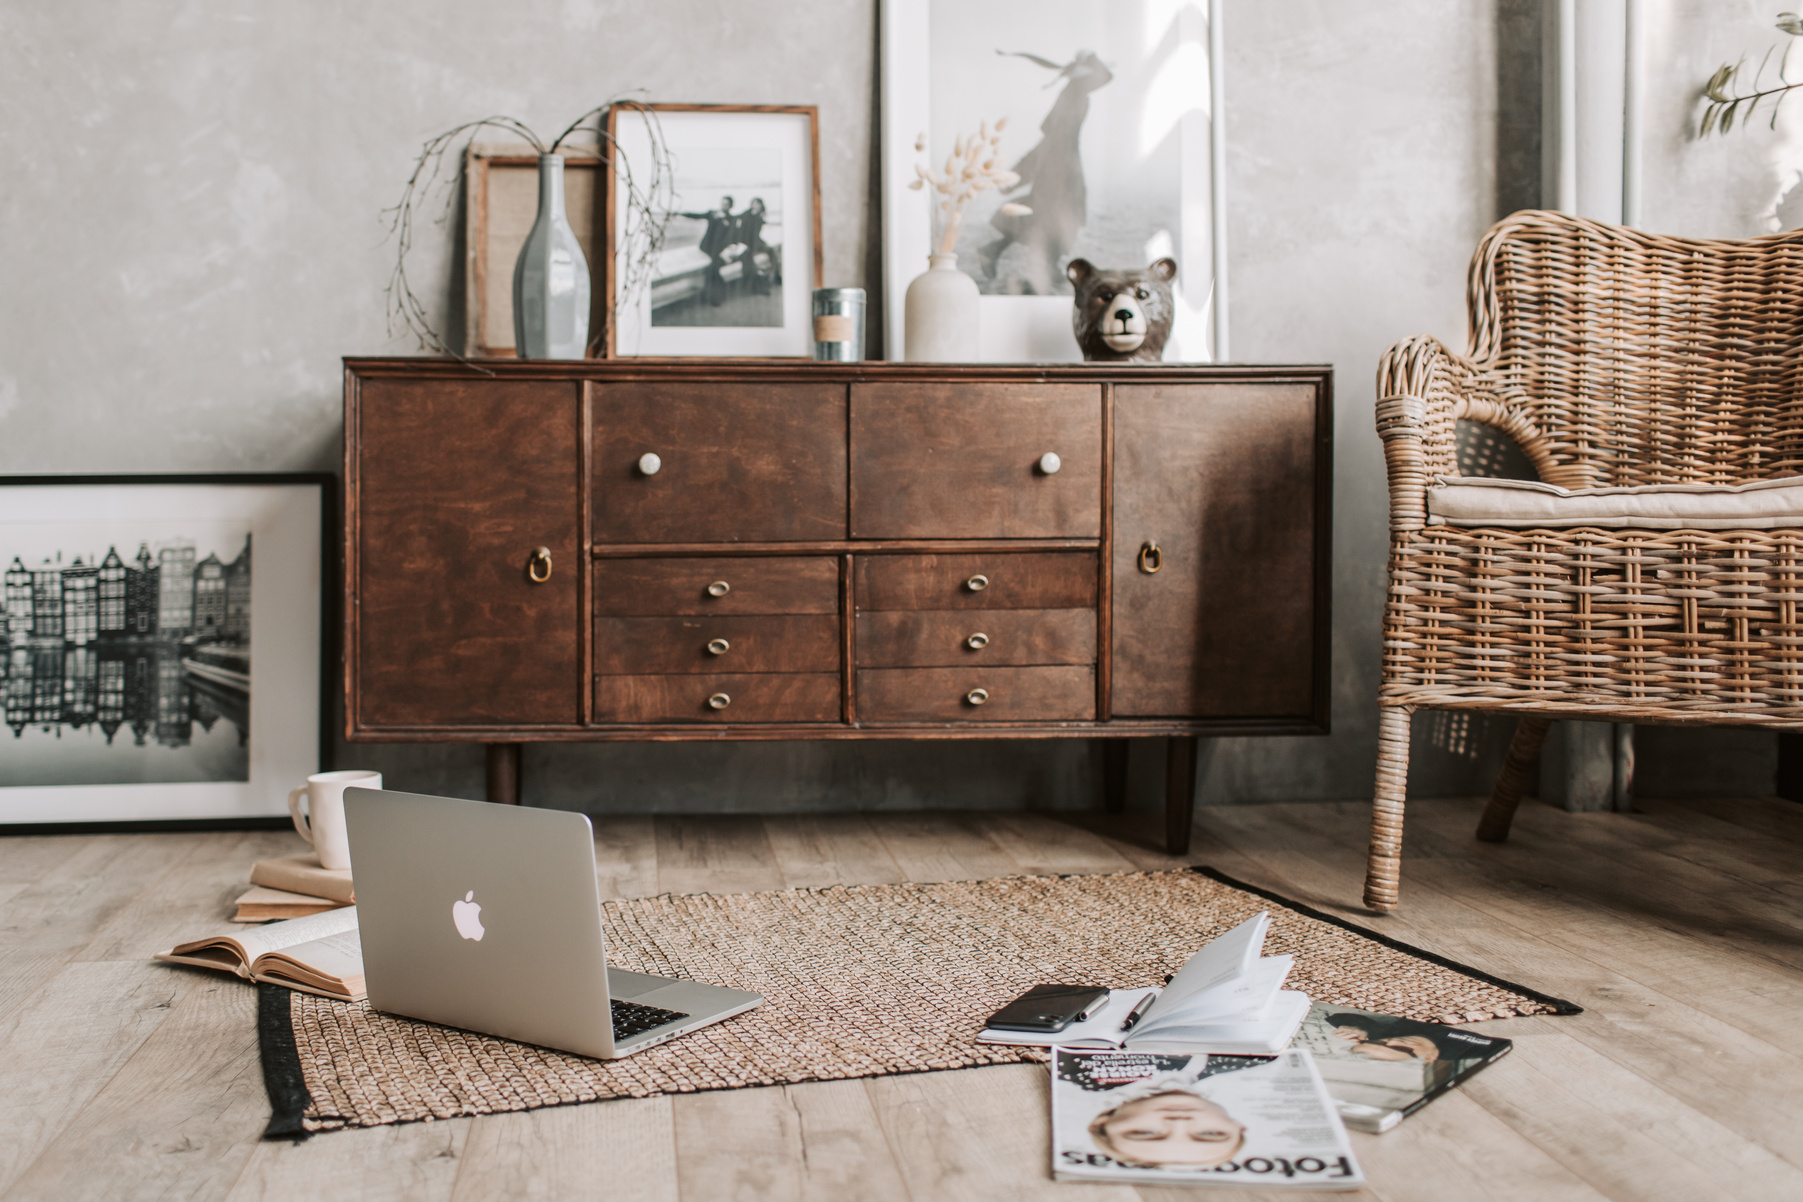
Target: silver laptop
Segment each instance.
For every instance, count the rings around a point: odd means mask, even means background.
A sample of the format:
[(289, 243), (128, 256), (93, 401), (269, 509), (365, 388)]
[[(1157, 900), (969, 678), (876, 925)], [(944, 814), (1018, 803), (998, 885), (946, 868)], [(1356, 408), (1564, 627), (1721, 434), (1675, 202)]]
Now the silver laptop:
[(345, 810), (355, 875), (360, 932), (369, 1000), (378, 1010), (599, 1058), (624, 1056), (752, 1009), (764, 1000), (755, 993), (606, 967), (591, 824), (586, 815), (350, 787), (345, 792)]

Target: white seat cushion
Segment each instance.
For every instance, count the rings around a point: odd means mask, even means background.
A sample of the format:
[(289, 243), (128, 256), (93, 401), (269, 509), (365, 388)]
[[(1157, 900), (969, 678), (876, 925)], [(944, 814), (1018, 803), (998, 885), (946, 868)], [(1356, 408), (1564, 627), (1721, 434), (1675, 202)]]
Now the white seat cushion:
[(1442, 478), (1428, 489), (1429, 523), (1466, 527), (1537, 528), (1752, 529), (1803, 527), (1803, 475), (1739, 485), (1678, 484), (1569, 490), (1540, 482), (1476, 477)]

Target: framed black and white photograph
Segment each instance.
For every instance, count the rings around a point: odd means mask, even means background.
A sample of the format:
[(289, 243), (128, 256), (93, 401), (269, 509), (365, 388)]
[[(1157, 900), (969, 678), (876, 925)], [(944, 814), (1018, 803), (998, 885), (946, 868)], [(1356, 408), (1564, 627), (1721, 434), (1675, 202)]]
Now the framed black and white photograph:
[(938, 243), (932, 188), (914, 188), (918, 167), (941, 174), (956, 146), (1000, 125), (998, 165), (1016, 179), (973, 196), (955, 232), (956, 267), (979, 285), (979, 357), (987, 362), (1081, 360), (1071, 328), (1072, 289), (1065, 267), (1079, 257), (1102, 269), (1136, 269), (1168, 256), (1178, 262), (1173, 329), (1163, 357), (1169, 362), (1220, 359), (1225, 333), (1224, 211), (1216, 170), (1224, 148), (1220, 79), (1212, 69), (1220, 5), (1137, 0), (884, 0), (882, 116), (887, 344), (889, 358), (902, 358), (905, 291)]
[(0, 563), (5, 605), (0, 612), (0, 686), (6, 730), (0, 734), (0, 824), (253, 818), (285, 815), (287, 789), (322, 767), (323, 643), (330, 582), (326, 559), (333, 477), (311, 473), (228, 476), (0, 477)]
[[(609, 249), (607, 291), (614, 305), (608, 328), (610, 354), (622, 356), (691, 356), (810, 357), (812, 348), (811, 295), (822, 274), (816, 111), (810, 106), (617, 105), (609, 114), (609, 134), (619, 148), (608, 204)], [(626, 207), (612, 202), (634, 184), (648, 196), (653, 221), (634, 226)], [(622, 174), (629, 166), (654, 163), (654, 137), (667, 152), (667, 169), (629, 182)]]

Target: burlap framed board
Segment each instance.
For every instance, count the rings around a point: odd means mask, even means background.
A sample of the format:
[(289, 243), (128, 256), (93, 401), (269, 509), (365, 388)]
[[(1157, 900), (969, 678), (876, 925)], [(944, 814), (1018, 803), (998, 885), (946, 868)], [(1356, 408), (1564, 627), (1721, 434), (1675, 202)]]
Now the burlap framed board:
[(301, 1137), (315, 1132), (599, 1100), (917, 1072), (1044, 1059), (1043, 1049), (976, 1044), (985, 1016), (1034, 983), (1066, 979), (1124, 988), (1160, 981), (1212, 937), (1267, 908), (1273, 916), (1264, 951), (1297, 957), (1287, 985), (1319, 1001), (1452, 1024), (1519, 1015), (1579, 1013), (1575, 1005), (1365, 930), (1204, 868), (1103, 875), (1010, 877), (976, 881), (794, 889), (734, 895), (668, 895), (603, 903), (610, 962), (618, 967), (756, 990), (767, 999), (758, 1010), (623, 1059), (600, 1061), (390, 1016), (356, 1005), (262, 985), (259, 1022), (263, 1065), (273, 1110), (268, 1137)]

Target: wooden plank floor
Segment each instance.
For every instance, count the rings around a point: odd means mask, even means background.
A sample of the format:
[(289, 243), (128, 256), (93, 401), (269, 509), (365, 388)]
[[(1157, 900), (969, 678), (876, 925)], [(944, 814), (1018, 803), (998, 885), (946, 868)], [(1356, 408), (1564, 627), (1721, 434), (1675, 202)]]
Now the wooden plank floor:
[[(294, 836), (275, 832), (0, 838), (0, 1191), (6, 1198), (387, 1199), (592, 1198), (676, 1202), (763, 1199), (953, 1200), (1251, 1198), (1244, 1190), (1054, 1185), (1048, 1174), (1045, 1070), (1022, 1066), (640, 1100), (328, 1134), (300, 1144), (261, 1142), (267, 1111), (254, 1040), (254, 990), (230, 978), (150, 963), (150, 953), (217, 925), (254, 859), (295, 849)], [(1474, 842), (1478, 802), (1411, 804), (1401, 912), (1380, 919), (1358, 908), (1366, 807), (1348, 804), (1202, 809), (1191, 859), (1586, 1006), (1585, 1015), (1484, 1024), (1517, 1041), (1516, 1053), (1384, 1136), (1353, 1136), (1372, 1184), (1357, 1197), (1381, 1199), (1803, 1199), (1803, 808), (1777, 799), (1645, 804), (1639, 815), (1571, 815), (1528, 803), (1507, 846)], [(1173, 865), (1116, 818), (1009, 813), (625, 817), (597, 821), (599, 876), (608, 895), (965, 878), (1016, 872), (1101, 872)]]

